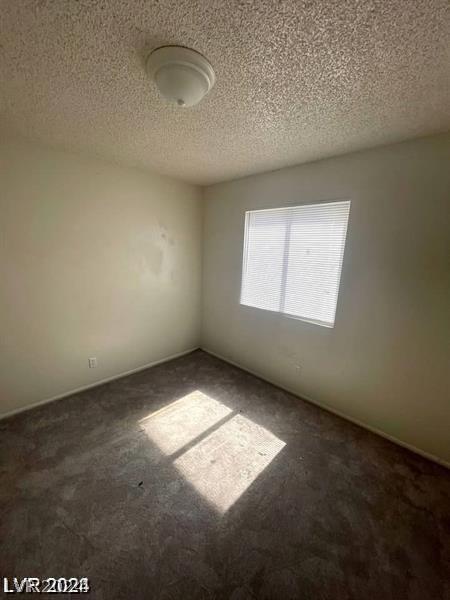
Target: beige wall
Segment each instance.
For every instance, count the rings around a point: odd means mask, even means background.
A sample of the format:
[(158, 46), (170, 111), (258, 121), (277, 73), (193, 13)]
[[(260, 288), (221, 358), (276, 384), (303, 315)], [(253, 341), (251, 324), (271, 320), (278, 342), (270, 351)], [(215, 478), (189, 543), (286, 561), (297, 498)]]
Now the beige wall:
[[(0, 276), (1, 280), (0, 297), (0, 415), (8, 412), (186, 350), (199, 344), (201, 257), (201, 201), (199, 188), (162, 177), (24, 143), (1, 143), (0, 150)], [(98, 358), (98, 368), (88, 369), (88, 356)]]
[[(295, 167), (209, 187), (205, 193), (204, 251), (203, 346), (300, 394), (444, 460), (450, 461), (450, 364), (449, 357), (450, 321), (450, 135), (443, 135)], [(239, 305), (244, 218), (245, 210), (308, 202), (351, 198), (352, 203), (335, 327), (330, 329)]]
[[(450, 135), (443, 135), (273, 172), (206, 188), (204, 217), (203, 346), (294, 391), (449, 462), (450, 383), (449, 379), (450, 291)], [(0, 415), (187, 350), (199, 344), (201, 253), (201, 209), (198, 188), (158, 176), (21, 142), (2, 142), (0, 150)], [(352, 205), (335, 326), (334, 330), (239, 305), (244, 210), (340, 198), (351, 198)], [(88, 369), (87, 359), (97, 356), (98, 369)]]

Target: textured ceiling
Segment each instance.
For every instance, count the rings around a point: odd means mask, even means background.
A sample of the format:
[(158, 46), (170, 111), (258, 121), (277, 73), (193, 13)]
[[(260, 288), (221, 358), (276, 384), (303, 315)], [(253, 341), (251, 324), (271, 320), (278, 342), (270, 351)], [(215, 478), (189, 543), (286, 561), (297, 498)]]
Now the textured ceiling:
[[(450, 129), (449, 64), (450, 4), (445, 0), (142, 0), (0, 0), (0, 129), (4, 135), (18, 134), (61, 147), (87, 152), (127, 164), (144, 167), (196, 183), (205, 184), (381, 144)], [(145, 56), (154, 48), (166, 44), (188, 45), (209, 57), (218, 77), (215, 88), (197, 107), (183, 110), (164, 104), (144, 70)]]

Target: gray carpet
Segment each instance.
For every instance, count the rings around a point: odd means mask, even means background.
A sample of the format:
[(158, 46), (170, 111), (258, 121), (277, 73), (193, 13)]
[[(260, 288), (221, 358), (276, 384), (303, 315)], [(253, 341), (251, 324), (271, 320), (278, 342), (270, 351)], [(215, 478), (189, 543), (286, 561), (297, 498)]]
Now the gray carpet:
[(442, 600), (449, 597), (450, 472), (217, 359), (200, 350), (176, 360), (41, 407), (0, 422), (0, 576), (89, 577), (92, 597), (111, 600), (222, 598), (241, 599), (364, 600), (379, 599)]

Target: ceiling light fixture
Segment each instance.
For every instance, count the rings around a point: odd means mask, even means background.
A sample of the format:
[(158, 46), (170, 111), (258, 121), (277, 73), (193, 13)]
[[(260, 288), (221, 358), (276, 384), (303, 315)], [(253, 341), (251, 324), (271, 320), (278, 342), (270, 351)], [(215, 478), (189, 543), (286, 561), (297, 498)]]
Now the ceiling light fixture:
[(154, 50), (147, 59), (147, 72), (154, 80), (162, 96), (168, 101), (182, 107), (189, 107), (199, 103), (214, 85), (215, 81), (214, 71), (210, 63), (199, 53), (191, 49), (179, 46), (165, 46)]

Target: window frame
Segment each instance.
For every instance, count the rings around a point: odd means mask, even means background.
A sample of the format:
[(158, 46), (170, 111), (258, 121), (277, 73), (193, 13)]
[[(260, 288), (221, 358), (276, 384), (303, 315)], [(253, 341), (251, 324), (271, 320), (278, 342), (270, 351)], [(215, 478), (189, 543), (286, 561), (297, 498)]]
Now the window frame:
[[(336, 199), (329, 199), (312, 202), (310, 201), (298, 203), (298, 202), (281, 206), (270, 207), (259, 209), (249, 209), (244, 211), (244, 222), (241, 260), (241, 279), (239, 297), (239, 306), (249, 309), (263, 311), (275, 315), (304, 322), (309, 324), (318, 325), (330, 329), (334, 329), (336, 323), (338, 311), (345, 252), (347, 245), (348, 236), (350, 224), (350, 216), (352, 204), (352, 200), (349, 197)], [(338, 291), (336, 299), (336, 306), (334, 320), (332, 323), (318, 319), (311, 319), (282, 311), (273, 310), (266, 308), (262, 308), (249, 304), (242, 303), (242, 298), (244, 279), (244, 269), (246, 269), (248, 254), (248, 237), (247, 233), (249, 224), (249, 217), (250, 213), (292, 209), (315, 205), (341, 203), (344, 202), (349, 202), (349, 211), (344, 240), (343, 250), (339, 266), (339, 272)], [(286, 281), (284, 281), (284, 286), (286, 285)]]

